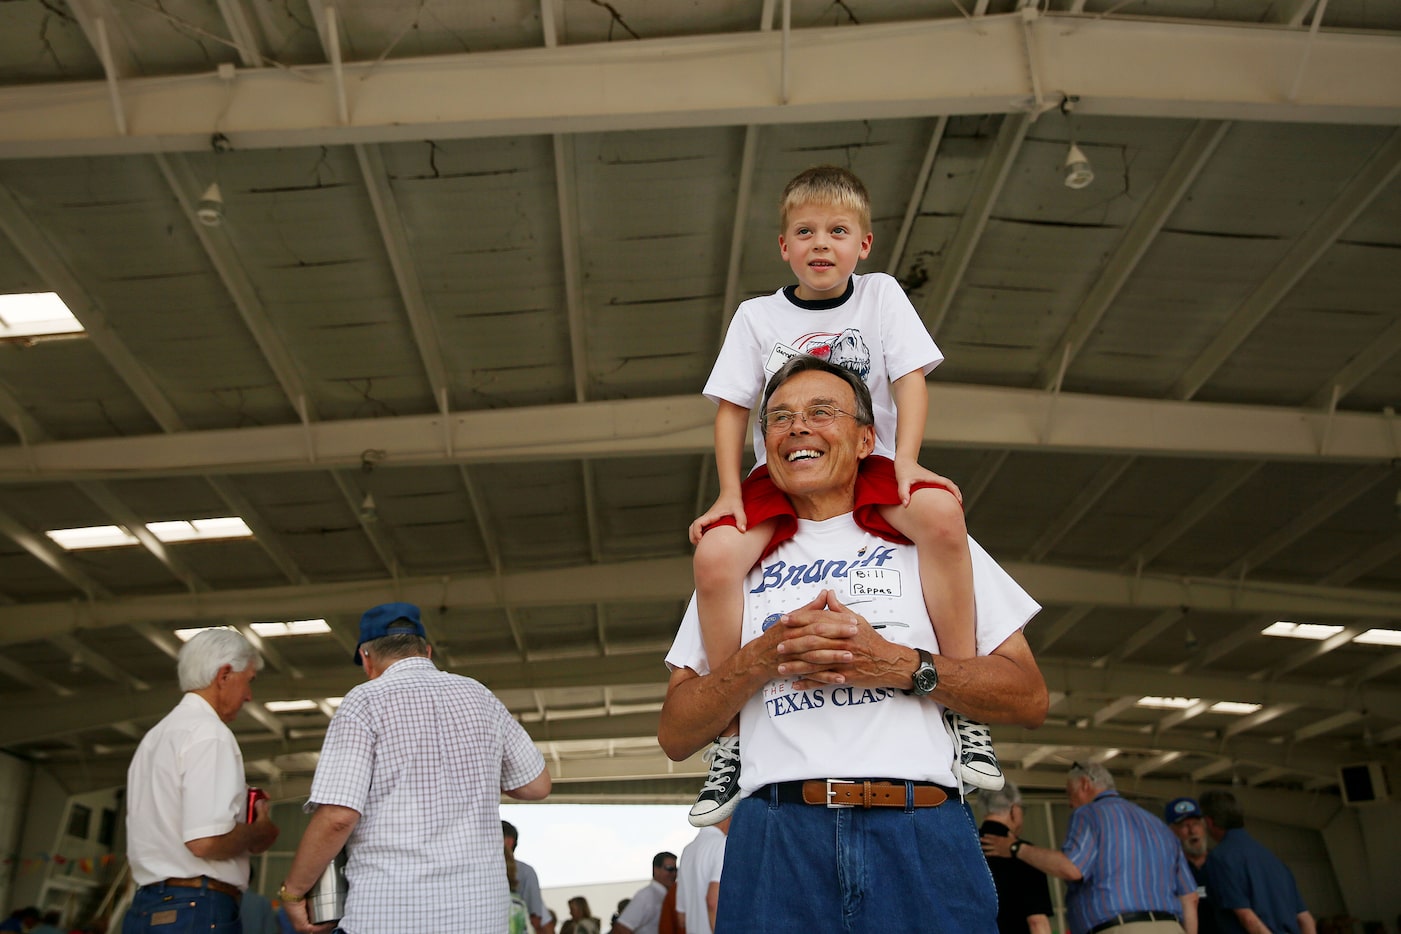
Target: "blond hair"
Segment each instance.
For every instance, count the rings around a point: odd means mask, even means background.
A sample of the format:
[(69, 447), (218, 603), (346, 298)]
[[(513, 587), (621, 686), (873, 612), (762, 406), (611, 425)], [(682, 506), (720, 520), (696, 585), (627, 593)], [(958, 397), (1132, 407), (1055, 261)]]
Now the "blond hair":
[(870, 200), (866, 187), (854, 173), (835, 165), (820, 165), (806, 170), (791, 180), (784, 189), (780, 204), (780, 229), (787, 229), (789, 212), (800, 206), (811, 204), (831, 205), (856, 213), (863, 233), (870, 232)]

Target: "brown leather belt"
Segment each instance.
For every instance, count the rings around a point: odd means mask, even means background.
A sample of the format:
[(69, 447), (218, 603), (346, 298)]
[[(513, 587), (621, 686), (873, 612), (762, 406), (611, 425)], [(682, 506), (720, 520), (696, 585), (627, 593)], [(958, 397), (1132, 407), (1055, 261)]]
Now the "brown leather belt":
[(157, 884), (172, 887), (201, 889), (205, 888), (231, 896), (236, 900), (241, 900), (242, 891), (236, 886), (205, 876), (191, 878), (168, 878)]
[[(884, 780), (858, 780), (827, 779), (777, 783), (779, 800), (800, 800), (805, 804), (832, 807), (937, 807), (949, 799), (949, 792), (940, 786), (931, 783)], [(800, 790), (800, 798), (792, 793)]]

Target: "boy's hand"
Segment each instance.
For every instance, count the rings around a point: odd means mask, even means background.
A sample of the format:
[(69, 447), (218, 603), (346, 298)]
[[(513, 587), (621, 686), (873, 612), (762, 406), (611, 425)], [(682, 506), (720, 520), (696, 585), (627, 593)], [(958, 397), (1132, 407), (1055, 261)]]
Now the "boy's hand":
[(734, 516), (737, 528), (741, 533), (747, 531), (747, 520), (744, 510), (742, 497), (739, 493), (729, 494), (722, 493), (708, 510), (689, 526), (689, 539), (693, 546), (699, 544), (704, 528), (727, 516)]
[(948, 488), (961, 506), (963, 501), (961, 491), (954, 482), (923, 467), (915, 461), (896, 459), (894, 463), (897, 486), (902, 506), (909, 506), (912, 488), (915, 483), (934, 483)]

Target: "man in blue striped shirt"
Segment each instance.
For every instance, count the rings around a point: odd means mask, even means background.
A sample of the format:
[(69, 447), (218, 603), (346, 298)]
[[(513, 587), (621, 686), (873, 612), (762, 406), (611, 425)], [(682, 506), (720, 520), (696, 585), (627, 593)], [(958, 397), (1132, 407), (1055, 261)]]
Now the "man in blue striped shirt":
[(1013, 837), (982, 836), (984, 852), (997, 856), (1010, 856), (1067, 882), (1067, 922), (1072, 934), (1196, 934), (1196, 885), (1177, 840), (1164, 824), (1146, 810), (1122, 798), (1115, 789), (1113, 777), (1102, 764), (1074, 764), (1069, 773), (1066, 792), (1073, 810), (1062, 850), (1037, 847)]

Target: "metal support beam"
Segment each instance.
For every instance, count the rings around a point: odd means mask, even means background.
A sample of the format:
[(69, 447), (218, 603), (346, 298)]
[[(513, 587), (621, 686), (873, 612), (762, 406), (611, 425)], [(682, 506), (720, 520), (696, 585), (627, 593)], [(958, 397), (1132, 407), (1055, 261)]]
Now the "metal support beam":
[(423, 294), (421, 282), (395, 195), (379, 147), (371, 145), (356, 145), (354, 151), (401, 298), (434, 398), (440, 412), (445, 415), (450, 411), (452, 402), (448, 377), (442, 353), (439, 333)]
[[(690, 557), (680, 556), (517, 572), (393, 578), (259, 588), (218, 590), (200, 594), (172, 594), (0, 606), (0, 646), (45, 638), (54, 633), (158, 621), (205, 622), (252, 614), (269, 619), (300, 619), (335, 613), (356, 614), (379, 600), (403, 600), (429, 606), (463, 609), (667, 601), (686, 599), (693, 589)], [(1342, 616), (1355, 619), (1388, 620), (1401, 617), (1401, 592), (1284, 583), (1184, 578), (1168, 575), (1136, 575), (1010, 562), (1004, 568), (1044, 605), (1094, 604), (1101, 607), (1178, 608), (1277, 618)], [(1159, 692), (1127, 685), (1123, 693), (1183, 693), (1170, 686)], [(1079, 690), (1072, 684), (1059, 690)]]
[(1123, 235), (1071, 320), (1054, 350), (1044, 358), (1035, 383), (1049, 390), (1057, 382), (1062, 366), (1073, 362), (1168, 219), (1213, 154), (1230, 127), (1230, 123), (1218, 121), (1201, 121), (1193, 129)]
[(223, 228), (201, 224), (196, 215), (199, 194), (203, 187), (181, 155), (159, 153), (154, 157), (161, 173), (180, 205), (183, 213), (228, 292), (244, 323), (260, 349), (268, 366), (282, 388), (291, 409), (306, 419), (314, 419), (314, 404), (305, 387), (296, 360), (277, 331), (252, 281)]
[(1401, 128), (1393, 133), (1341, 192), (1286, 252), (1279, 262), (1236, 310), (1216, 336), (1182, 375), (1172, 389), (1171, 396), (1180, 399), (1192, 398), (1309, 270), (1345, 232), (1368, 205), (1387, 188), (1401, 170)]
[(943, 251), (939, 274), (930, 288), (919, 303), (920, 314), (931, 333), (941, 333), (958, 288), (1017, 155), (1031, 123), (1030, 114), (1012, 113), (1004, 117), (990, 152), (982, 162), (969, 200), (953, 237)]
[[(69, 441), (0, 447), (0, 484), (43, 481), (358, 468), (366, 448), (388, 452), (379, 469), (407, 466), (691, 454), (713, 452), (713, 406), (699, 395), (459, 412), (450, 416), (422, 415)], [(1050, 397), (1040, 391), (932, 383), (925, 444), (1127, 455), (1389, 464), (1395, 454), (1397, 424), (1383, 414), (1334, 413), (1328, 451), (1317, 447), (1327, 415), (1293, 408), (1138, 399), (1063, 393), (1055, 396), (1055, 413), (1047, 426)]]
[[(241, 149), (644, 129), (1024, 112), (1034, 108), (1037, 88), (1074, 88), (1084, 115), (1373, 124), (1401, 124), (1401, 60), (1395, 35), (1323, 31), (1312, 40), (1307, 77), (1290, 100), (1299, 68), (1299, 34), (1295, 28), (1248, 23), (1149, 20), (1042, 13), (1028, 26), (1020, 12), (965, 20), (961, 17), (795, 30), (787, 40), (791, 91), (784, 102), (776, 67), (785, 37), (762, 31), (345, 63), (339, 82), (331, 65), (242, 70), (228, 83), (215, 74), (138, 77), (122, 81), (130, 133), (115, 134), (106, 82), (23, 85), (0, 90), (0, 159), (204, 149), (216, 129), (228, 135)], [(864, 80), (836, 88), (822, 78), (833, 61), (862, 61)], [(337, 88), (357, 88), (354, 112), (343, 126)], [(1035, 53), (1035, 75), (1027, 66), (1028, 34)]]
[(63, 256), (42, 231), (27, 215), (12, 192), (0, 184), (0, 229), (48, 287), (55, 292), (83, 326), (89, 340), (163, 430), (174, 431), (184, 427), (180, 417), (148, 372), (109, 324), (105, 311), (82, 284)]

